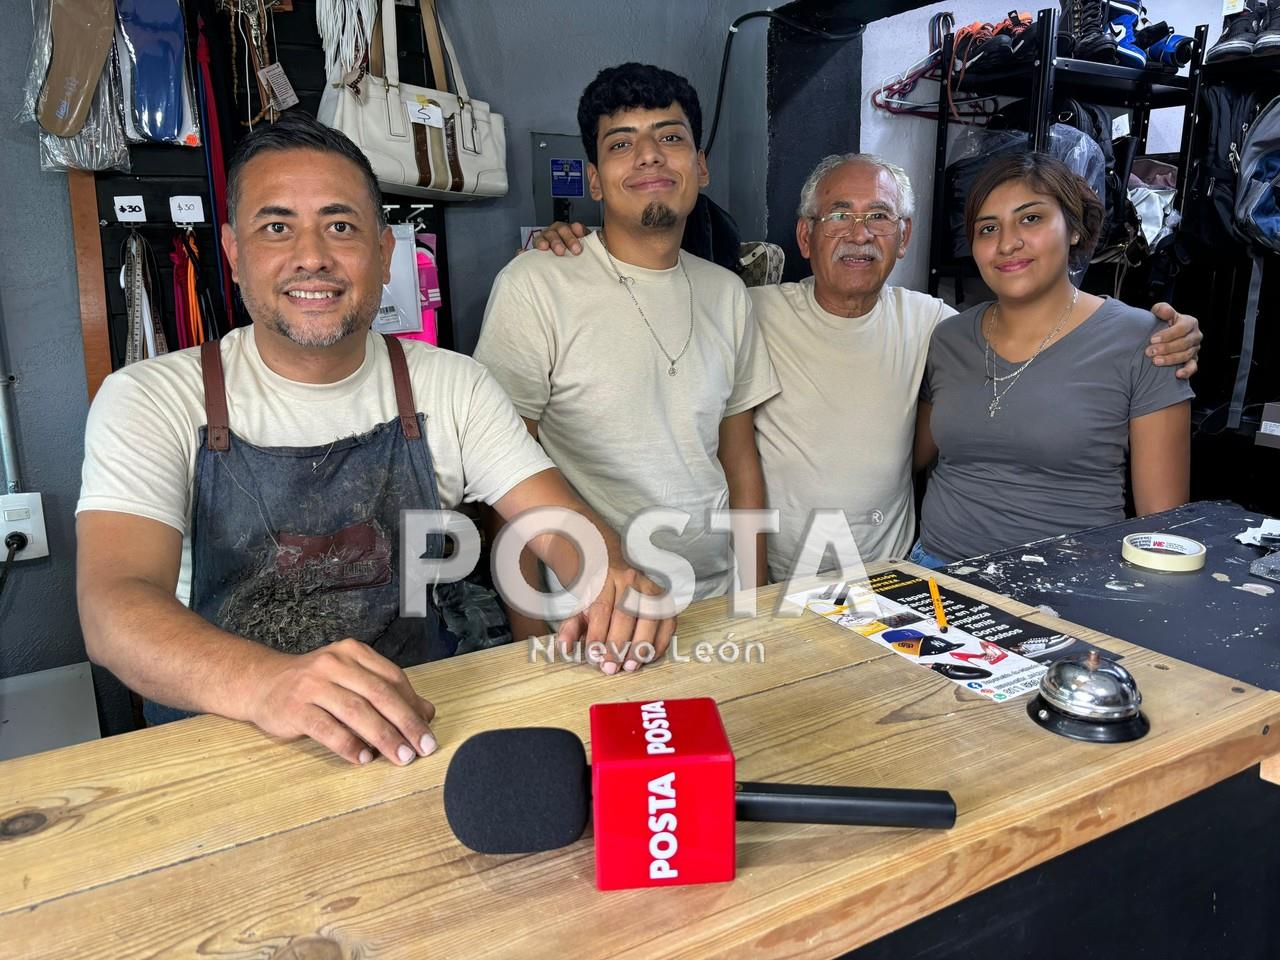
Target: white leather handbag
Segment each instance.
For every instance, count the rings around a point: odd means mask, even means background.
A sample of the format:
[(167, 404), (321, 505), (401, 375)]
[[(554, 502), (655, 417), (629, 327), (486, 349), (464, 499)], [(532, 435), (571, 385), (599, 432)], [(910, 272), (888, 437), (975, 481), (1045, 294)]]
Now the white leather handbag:
[[(508, 187), (504, 117), (491, 111), (487, 103), (469, 97), (448, 33), (440, 26), (440, 33), (451, 67), (457, 94), (399, 82), (394, 0), (382, 0), (380, 13), (384, 76), (365, 74), (352, 84), (332, 79), (322, 96), (317, 119), (347, 134), (367, 156), (381, 187), (390, 193), (439, 200), (461, 200), (505, 195)], [(423, 25), (429, 36), (438, 27), (435, 18), (424, 16)]]

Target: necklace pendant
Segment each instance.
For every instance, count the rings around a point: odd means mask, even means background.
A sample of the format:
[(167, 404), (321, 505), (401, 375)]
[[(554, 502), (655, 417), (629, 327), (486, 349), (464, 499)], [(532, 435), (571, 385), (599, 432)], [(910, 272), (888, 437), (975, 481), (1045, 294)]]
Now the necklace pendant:
[(668, 373), (670, 377), (675, 377), (677, 373), (676, 365), (673, 363), (669, 366)]
[(999, 399), (993, 399), (989, 406), (989, 418), (995, 419), (994, 418), (997, 412), (1001, 409), (1001, 405)]

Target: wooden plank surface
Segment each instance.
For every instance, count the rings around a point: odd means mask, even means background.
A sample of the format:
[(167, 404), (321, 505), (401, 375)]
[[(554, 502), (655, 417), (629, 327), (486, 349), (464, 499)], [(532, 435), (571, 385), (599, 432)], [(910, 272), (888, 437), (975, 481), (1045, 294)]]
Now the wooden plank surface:
[(94, 172), (72, 170), (67, 174), (80, 306), (85, 369), (89, 400), (93, 399), (101, 383), (112, 371), (103, 260)]
[[(832, 956), (1184, 797), (1274, 754), (1280, 697), (1080, 628), (1074, 633), (1121, 653), (1143, 691), (1153, 733), (1125, 746), (1075, 743), (1041, 731), (1025, 717), (1025, 699), (994, 704), (821, 619), (728, 621), (724, 601), (712, 601), (681, 620), (682, 641), (763, 638), (767, 662), (744, 665), (665, 664), (611, 679), (573, 665), (530, 666), (524, 651), (508, 648), (415, 669), (415, 684), (440, 704), (440, 753), (403, 769), (384, 763), (353, 769), (309, 746), (275, 744), (243, 726), (210, 717), (0, 765), (0, 824), (44, 813), (49, 825), (29, 833), (0, 825), (0, 941), (17, 956), (293, 957), (580, 956)], [(586, 705), (601, 700), (711, 695), (719, 701), (743, 778), (951, 789), (959, 811), (957, 827), (947, 832), (770, 824), (739, 825), (737, 879), (730, 884), (602, 894), (594, 890), (590, 836), (559, 852), (509, 858), (475, 855), (456, 843), (443, 820), (440, 789), (448, 756), (468, 734), (496, 726), (553, 724), (586, 734)], [(952, 588), (991, 601), (984, 591), (951, 581)]]

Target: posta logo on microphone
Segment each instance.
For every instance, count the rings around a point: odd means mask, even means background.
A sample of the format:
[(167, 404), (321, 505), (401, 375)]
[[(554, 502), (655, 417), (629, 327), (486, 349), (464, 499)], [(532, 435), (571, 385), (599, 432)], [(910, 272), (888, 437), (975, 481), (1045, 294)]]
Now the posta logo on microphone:
[(734, 759), (715, 702), (709, 698), (592, 705), (590, 712), (597, 887), (603, 890), (732, 880), (734, 870), (735, 797), (734, 790)]

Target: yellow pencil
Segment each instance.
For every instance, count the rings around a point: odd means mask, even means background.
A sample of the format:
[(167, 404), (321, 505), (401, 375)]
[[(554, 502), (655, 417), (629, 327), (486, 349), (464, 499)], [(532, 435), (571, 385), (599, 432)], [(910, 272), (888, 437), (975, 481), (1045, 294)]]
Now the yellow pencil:
[(928, 582), (936, 619), (940, 632), (945, 633), (949, 630), (944, 610), (937, 583), (933, 578), (929, 578)]

